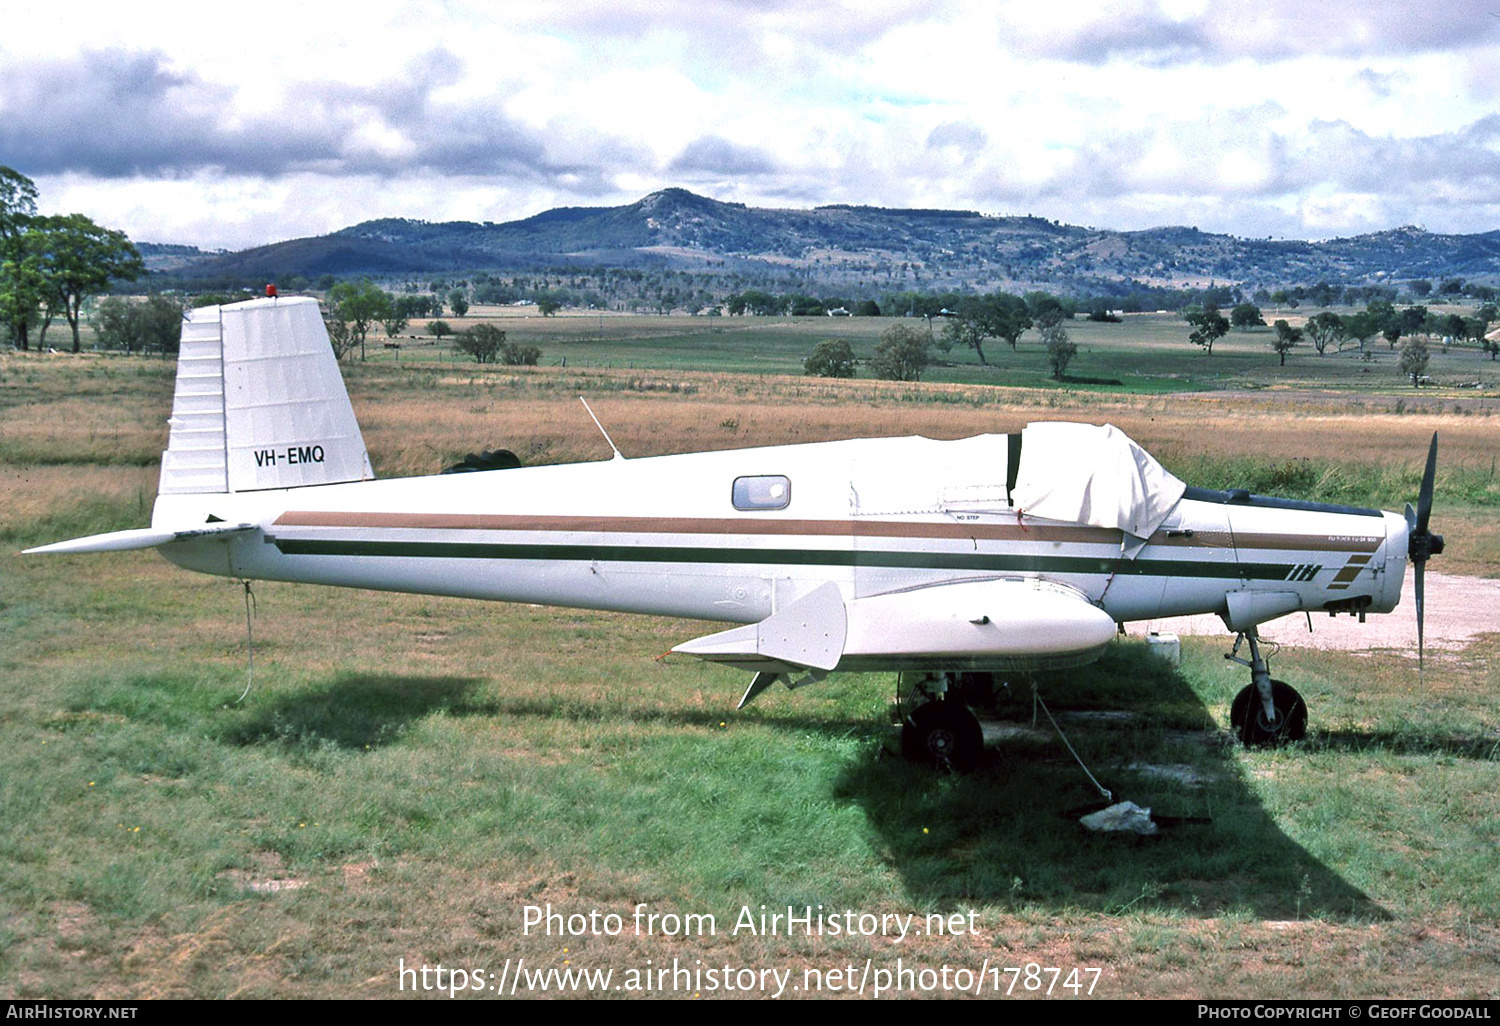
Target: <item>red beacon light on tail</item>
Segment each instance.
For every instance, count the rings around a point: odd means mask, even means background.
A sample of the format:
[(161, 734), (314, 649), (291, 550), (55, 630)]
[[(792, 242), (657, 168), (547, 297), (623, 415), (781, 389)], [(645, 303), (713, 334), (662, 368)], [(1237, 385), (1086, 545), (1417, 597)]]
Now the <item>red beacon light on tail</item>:
[(278, 295), (277, 285), (271, 283), (265, 284), (265, 296), (268, 298), (276, 298)]

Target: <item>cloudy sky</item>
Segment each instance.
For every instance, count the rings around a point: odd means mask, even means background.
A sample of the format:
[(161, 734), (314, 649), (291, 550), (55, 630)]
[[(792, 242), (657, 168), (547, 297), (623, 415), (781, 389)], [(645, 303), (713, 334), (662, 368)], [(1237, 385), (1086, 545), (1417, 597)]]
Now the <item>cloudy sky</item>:
[(963, 208), (1123, 229), (1178, 223), (1249, 236), (1323, 238), (1416, 223), (1434, 231), (1476, 232), (1500, 229), (1500, 0), (1080, 0), (823, 2), (819, 0), (531, 0), (282, 5), (14, 4), (0, 40), (0, 160), (35, 179), (44, 212), (82, 212), (139, 240), (237, 248), (325, 232), (379, 216), (506, 221), (560, 205), (618, 205), (670, 184), (757, 206), (802, 207), (833, 203)]

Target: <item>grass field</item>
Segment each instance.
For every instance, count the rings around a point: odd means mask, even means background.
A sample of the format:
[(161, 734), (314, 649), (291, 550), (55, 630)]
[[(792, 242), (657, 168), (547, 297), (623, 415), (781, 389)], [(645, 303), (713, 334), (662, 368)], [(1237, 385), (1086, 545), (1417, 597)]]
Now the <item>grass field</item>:
[[(539, 346), (545, 365), (575, 368), (689, 370), (758, 374), (796, 374), (818, 340), (842, 337), (862, 361), (871, 357), (881, 331), (894, 321), (880, 318), (639, 316), (575, 311), (544, 319), (531, 308), (477, 307), (464, 319), (447, 318), (456, 331), (481, 321), (505, 328), (509, 341)], [(1334, 389), (1349, 395), (1413, 392), (1399, 373), (1397, 355), (1381, 339), (1371, 346), (1368, 362), (1352, 350), (1318, 357), (1308, 344), (1293, 350), (1283, 368), (1269, 348), (1272, 330), (1233, 331), (1208, 355), (1188, 343), (1186, 323), (1175, 314), (1129, 315), (1121, 325), (1074, 320), (1067, 327), (1080, 352), (1067, 371), (1075, 378), (1118, 378), (1120, 386), (1088, 385), (1092, 392), (1162, 394), (1209, 389)], [(986, 366), (969, 350), (933, 354), (940, 362), (924, 375), (924, 380), (941, 383), (1022, 386), (1068, 391), (1077, 387), (1053, 381), (1036, 331), (1027, 331), (1014, 352), (1001, 340), (985, 344)], [(1437, 383), (1454, 386), (1460, 406), (1465, 395), (1493, 399), (1500, 386), (1500, 365), (1473, 349), (1444, 348), (1433, 342), (1431, 373)], [(428, 339), (403, 339), (401, 351), (384, 349), (385, 338), (374, 331), (368, 353), (377, 362), (426, 363), (468, 359)], [(1299, 327), (1313, 310), (1266, 312)]]
[[(1219, 639), (1190, 639), (1175, 670), (1125, 642), (1095, 666), (1035, 682), (1105, 786), (1177, 823), (1152, 840), (1086, 835), (1067, 814), (1099, 798), (1032, 707), (1030, 681), (1014, 680), (987, 763), (971, 778), (942, 777), (889, 757), (891, 678), (850, 674), (734, 712), (741, 675), (660, 654), (704, 627), (681, 621), (270, 584), (256, 586), (255, 682), (245, 700), (245, 600), (236, 583), (189, 575), (148, 554), (19, 559), (21, 546), (147, 523), (173, 383), (170, 362), (106, 357), (0, 356), (0, 810), (0, 997), (387, 997), (413, 993), (401, 966), (484, 972), (612, 970), (611, 996), (644, 990), (646, 968), (733, 969), (734, 994), (795, 996), (882, 980), (916, 997), (965, 981), (1022, 992), (1053, 979), (1004, 968), (1059, 967), (1054, 991), (1112, 997), (1494, 996), (1500, 936), (1500, 801), (1493, 784), (1500, 743), (1500, 633), (1430, 661), (1422, 689), (1406, 657), (1283, 649), (1274, 669), (1308, 696), (1310, 739), (1286, 751), (1248, 753), (1227, 740), (1227, 703), (1243, 682)], [(517, 319), (511, 338), (543, 345), (541, 369), (480, 368), (410, 348), (346, 370), (367, 443), (381, 475), (429, 473), (475, 449), (509, 445), (530, 463), (608, 456), (575, 396), (585, 393), (627, 455), (892, 433), (955, 437), (1047, 419), (1114, 421), (1189, 481), (1396, 507), (1413, 497), (1428, 436), (1442, 433), (1435, 528), (1448, 536), (1444, 572), (1500, 575), (1494, 372), (1475, 353), (1434, 354), (1435, 389), (1410, 390), (1385, 364), (1297, 353), (1283, 373), (1261, 341), (1233, 336), (1205, 358), (1150, 318), (1122, 326), (1078, 326), (1079, 374), (1134, 382), (1122, 389), (1051, 384), (1034, 346), (987, 353), (999, 369), (943, 367), (932, 383), (822, 382), (789, 375), (813, 339), (839, 329), (873, 345), (868, 321), (698, 330), (687, 318)], [(734, 926), (762, 906), (917, 918), (908, 937), (764, 936)], [(620, 916), (620, 936), (528, 933), (526, 908)], [(662, 923), (637, 936), (633, 913), (715, 916), (713, 936)], [(726, 996), (722, 976), (696, 976), (665, 982), (667, 996)], [(937, 912), (962, 929), (934, 936), (922, 929)]]

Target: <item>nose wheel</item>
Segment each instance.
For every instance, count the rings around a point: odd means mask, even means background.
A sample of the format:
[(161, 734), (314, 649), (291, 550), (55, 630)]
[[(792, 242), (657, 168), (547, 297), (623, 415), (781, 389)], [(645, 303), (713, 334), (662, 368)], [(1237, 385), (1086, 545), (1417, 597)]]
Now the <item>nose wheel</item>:
[[(1252, 627), (1237, 638), (1232, 651), (1225, 658), (1250, 668), (1252, 683), (1241, 690), (1231, 704), (1230, 717), (1231, 725), (1247, 747), (1271, 747), (1305, 738), (1307, 718), (1306, 705), (1298, 691), (1284, 682), (1270, 678), (1268, 665), (1261, 652), (1256, 630)], [(1250, 659), (1239, 658), (1238, 653), (1242, 642), (1248, 642)]]
[(1268, 717), (1255, 685), (1248, 685), (1239, 692), (1231, 706), (1230, 718), (1232, 727), (1247, 747), (1270, 747), (1302, 739), (1306, 733), (1307, 712), (1305, 704), (1297, 690), (1279, 680), (1271, 680), (1271, 687), (1274, 719)]

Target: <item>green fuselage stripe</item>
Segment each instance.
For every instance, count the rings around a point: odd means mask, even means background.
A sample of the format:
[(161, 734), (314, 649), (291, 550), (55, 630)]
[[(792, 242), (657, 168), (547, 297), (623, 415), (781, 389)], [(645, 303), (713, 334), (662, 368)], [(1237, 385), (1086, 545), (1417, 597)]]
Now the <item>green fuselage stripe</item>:
[(270, 541), (285, 555), (606, 562), (881, 567), (910, 569), (1035, 572), (1039, 573), (1192, 577), (1238, 579), (1286, 580), (1295, 568), (1294, 564), (1078, 557), (1045, 555), (921, 552), (868, 549), (777, 549), (567, 544), (506, 544), (502, 543), (341, 540), (305, 540), (270, 537)]

